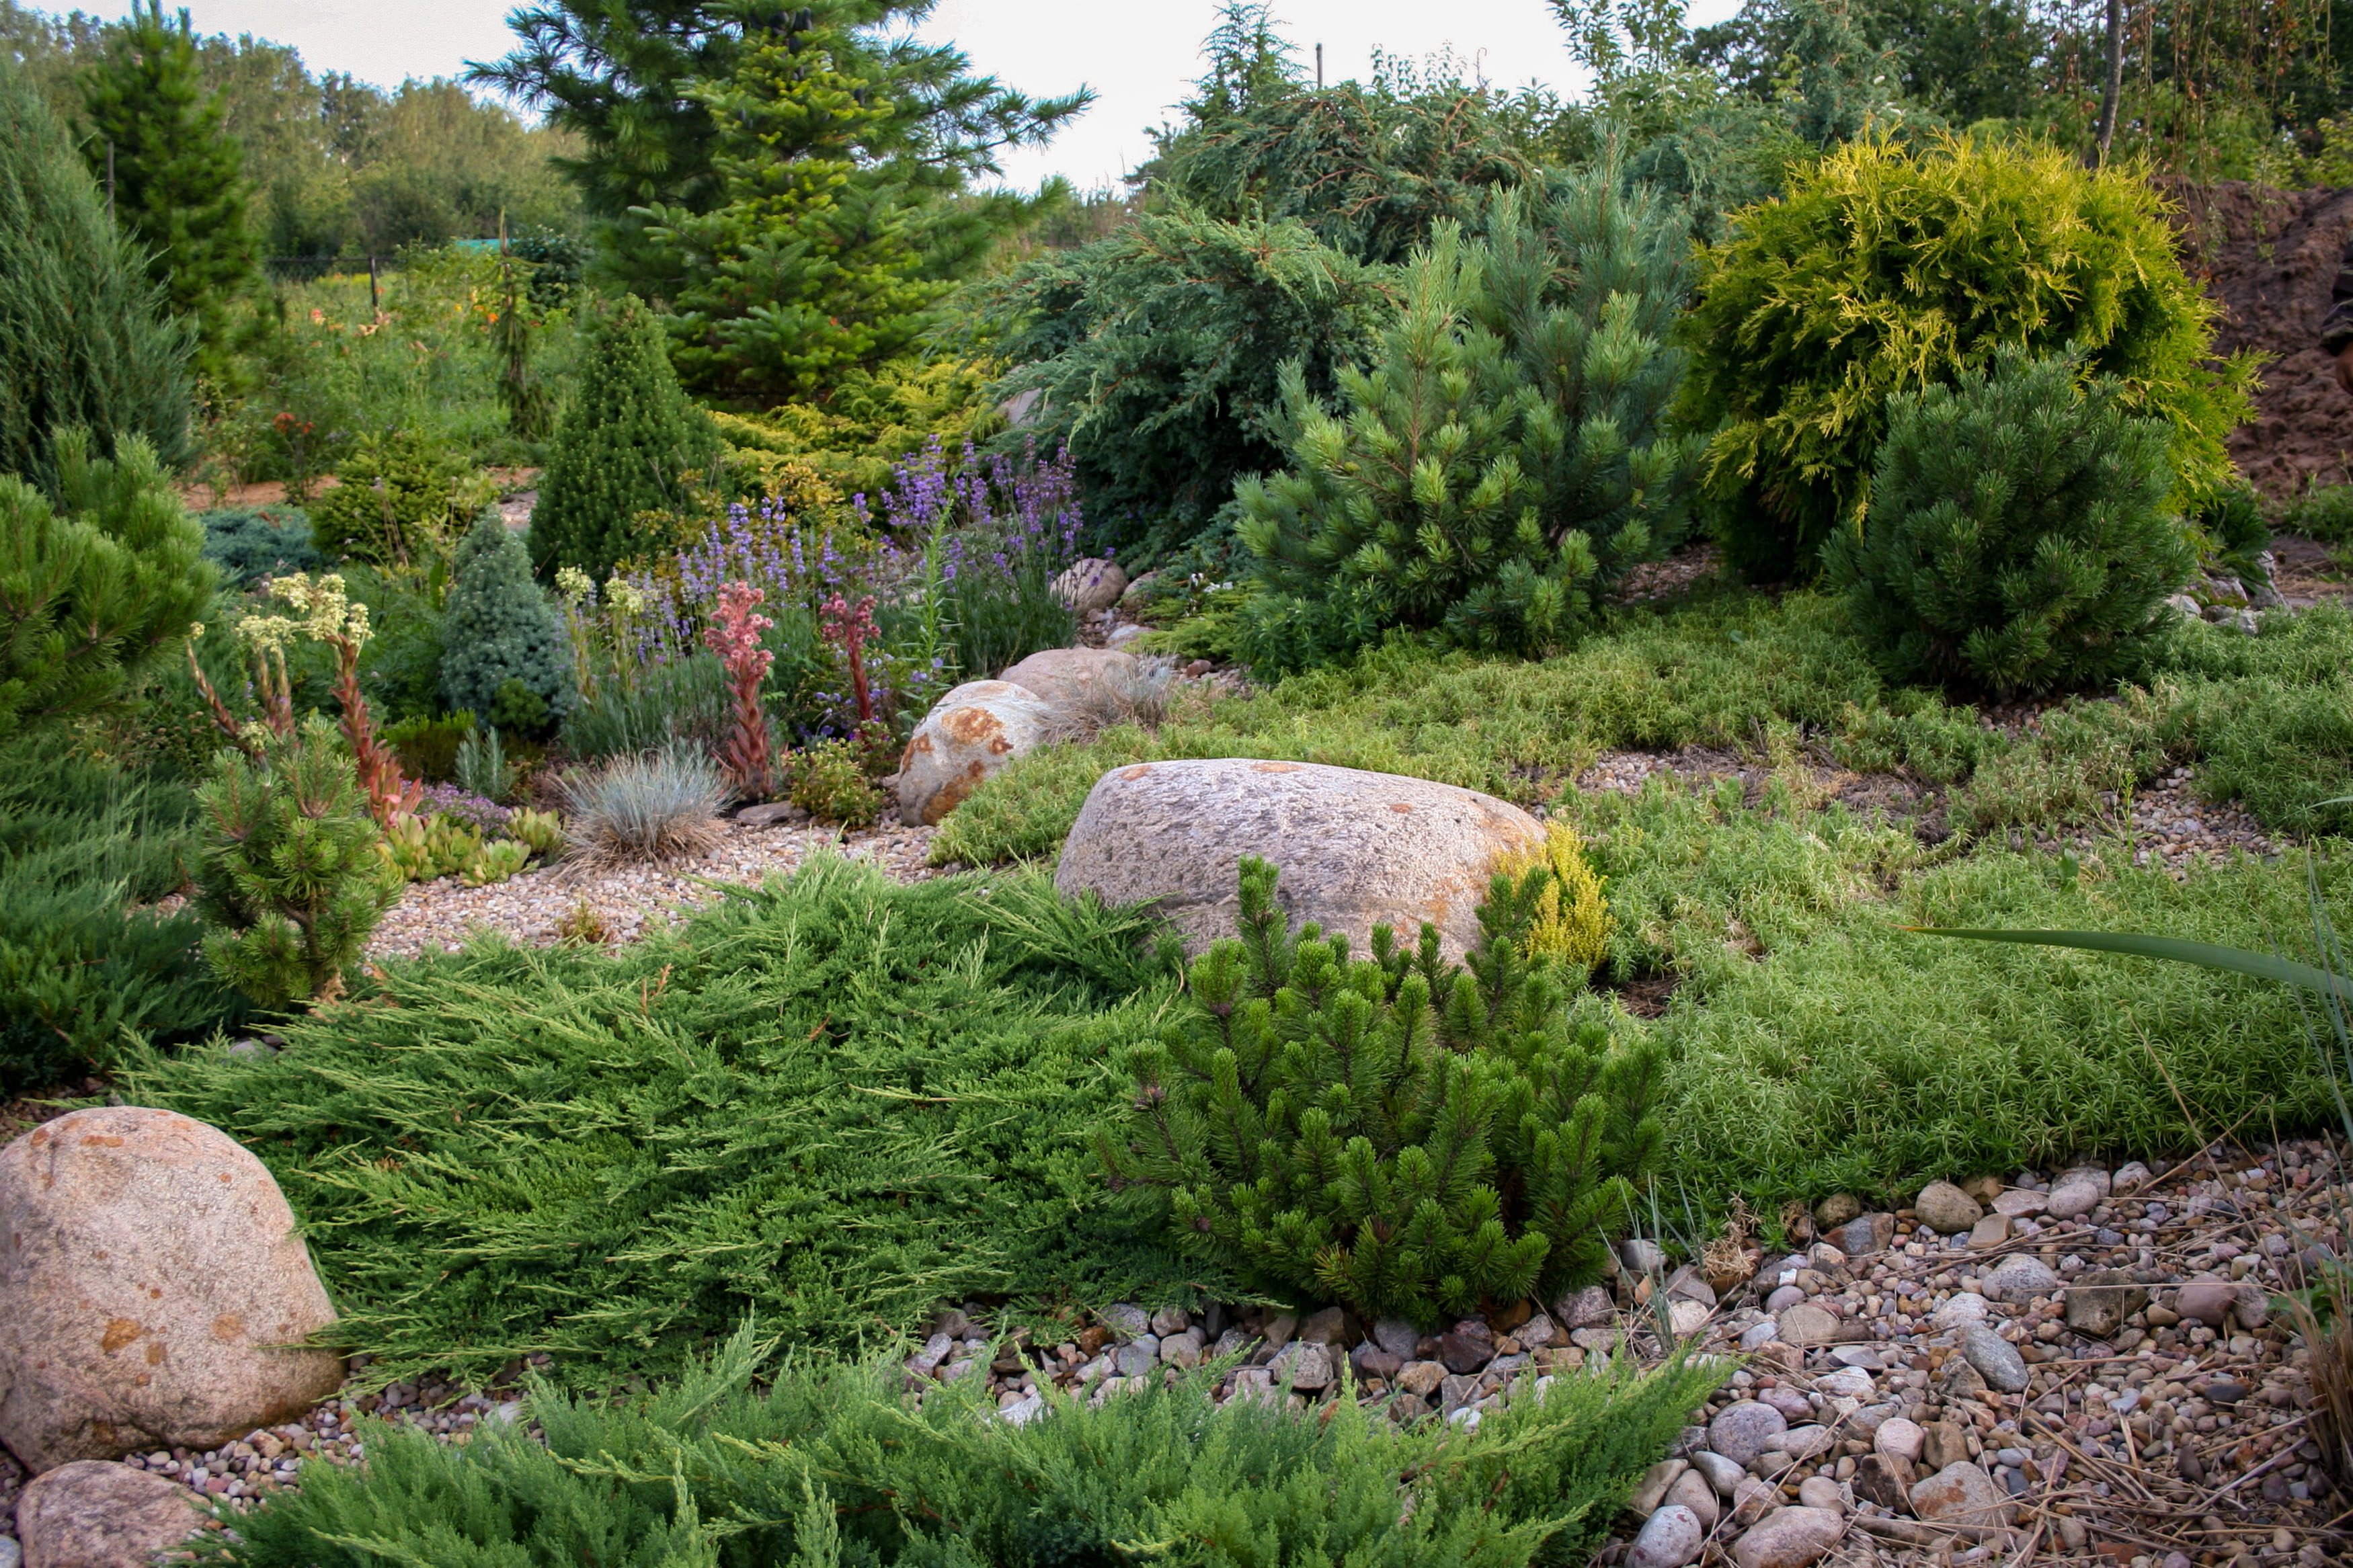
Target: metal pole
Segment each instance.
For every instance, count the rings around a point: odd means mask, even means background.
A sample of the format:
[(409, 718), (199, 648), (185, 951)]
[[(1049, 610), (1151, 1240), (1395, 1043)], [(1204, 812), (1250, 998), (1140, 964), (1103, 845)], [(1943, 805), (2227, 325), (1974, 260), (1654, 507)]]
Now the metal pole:
[(1324, 46), (1319, 42), (1314, 45), (1316, 87), (1319, 91), (1323, 89), (1324, 85)]
[(380, 312), (377, 258), (372, 254), (369, 258), (369, 275), (372, 314)]

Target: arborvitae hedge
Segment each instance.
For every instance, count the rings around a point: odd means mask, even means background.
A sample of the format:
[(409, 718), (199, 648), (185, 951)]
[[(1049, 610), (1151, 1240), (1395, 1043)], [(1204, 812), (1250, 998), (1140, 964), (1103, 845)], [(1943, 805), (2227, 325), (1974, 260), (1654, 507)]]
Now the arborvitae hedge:
[(676, 509), (684, 500), (683, 476), (713, 461), (718, 446), (709, 418), (685, 397), (670, 363), (663, 332), (650, 311), (634, 296), (593, 320), (589, 344), (572, 395), (564, 411), (540, 487), (531, 530), (531, 555), (542, 577), (551, 578), (557, 566), (575, 566), (602, 582), (617, 561), (659, 542), (641, 530), (639, 513)]
[(108, 218), (105, 201), (66, 133), (17, 66), (0, 55), (0, 474), (17, 474), (45, 487), (56, 479), (50, 444), (57, 431), (87, 427), (109, 446), (120, 436), (142, 435), (168, 469), (183, 467), (195, 454), (190, 431), (192, 331), (163, 316), (163, 293), (146, 276), (142, 257)]
[(1915, 153), (1890, 142), (1851, 142), (1790, 179), (1787, 196), (1736, 214), (1729, 240), (1704, 252), (1697, 302), (1682, 325), (1694, 359), (1680, 409), (1692, 429), (1712, 431), (1707, 485), (1725, 508), (1720, 533), (1733, 565), (1753, 578), (1812, 577), (1831, 531), (1862, 525), (1890, 395), (1947, 384), (2010, 345), (2039, 355), (2080, 351), (2087, 372), (2116, 379), (2124, 410), (2169, 426), (2179, 501), (2187, 510), (2232, 481), (2223, 438), (2247, 414), (2254, 363), (2244, 355), (2213, 367), (2209, 326), (2218, 308), (2183, 270), (2163, 200), (2135, 170), (2115, 164), (2094, 172), (2058, 150), (1958, 138)]

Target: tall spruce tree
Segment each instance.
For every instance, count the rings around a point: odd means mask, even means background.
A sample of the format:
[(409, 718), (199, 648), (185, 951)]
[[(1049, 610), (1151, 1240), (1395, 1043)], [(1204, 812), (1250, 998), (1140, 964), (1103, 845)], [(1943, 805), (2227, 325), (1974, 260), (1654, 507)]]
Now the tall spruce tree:
[(221, 95), (207, 89), (185, 8), (167, 25), (159, 0), (150, 0), (121, 23), (107, 28), (102, 57), (82, 75), (82, 110), (90, 132), (83, 150), (96, 178), (111, 181), (116, 221), (147, 251), (150, 276), (164, 288), (172, 313), (193, 323), (197, 334), (196, 368), (215, 381), (227, 378), (234, 301), (258, 281), (255, 239), (248, 226), (241, 148), (226, 130)]
[(51, 445), (56, 431), (82, 427), (97, 433), (103, 444), (133, 434), (144, 438), (164, 468), (178, 468), (190, 458), (190, 331), (163, 316), (161, 291), (147, 279), (138, 252), (107, 219), (104, 200), (59, 124), (23, 73), (0, 54), (0, 474), (16, 474), (47, 489), (58, 477)]
[[(707, 214), (659, 204), (648, 208), (649, 238), (674, 275), (670, 326), (681, 378), (698, 389), (756, 405), (822, 391), (851, 371), (904, 353), (930, 320), (926, 309), (945, 286), (920, 276), (919, 168), (904, 146), (900, 110), (874, 62), (832, 18), (822, 24), (804, 11), (744, 48), (732, 77), (689, 89), (710, 111), (722, 203)], [(895, 179), (872, 168), (895, 157)]]
[(591, 341), (572, 396), (565, 409), (542, 480), (531, 530), (531, 554), (543, 578), (567, 564), (603, 579), (617, 560), (659, 542), (641, 529), (640, 513), (674, 510), (685, 500), (685, 476), (714, 460), (717, 444), (708, 416), (685, 397), (668, 357), (661, 330), (646, 306), (633, 297), (597, 316), (591, 324)]
[(1032, 99), (989, 78), (972, 76), (962, 50), (907, 38), (908, 26), (929, 13), (931, 0), (827, 0), (810, 8), (754, 0), (549, 0), (513, 15), (522, 47), (498, 62), (471, 66), (469, 79), (545, 109), (551, 124), (580, 134), (586, 153), (565, 163), (591, 216), (602, 220), (606, 271), (649, 300), (668, 300), (683, 283), (677, 249), (649, 231), (718, 210), (733, 200), (723, 160), (742, 152), (723, 140), (703, 93), (727, 92), (745, 61), (793, 35), (829, 37), (835, 69), (869, 83), (870, 101), (888, 104), (889, 117), (871, 129), (847, 184), (880, 191), (902, 186), (924, 216), (916, 244), (927, 277), (955, 277), (981, 261), (990, 239), (1029, 210), (1018, 196), (945, 201), (976, 174), (996, 172), (1000, 150), (1041, 141), (1092, 100), (1084, 90), (1057, 99)]

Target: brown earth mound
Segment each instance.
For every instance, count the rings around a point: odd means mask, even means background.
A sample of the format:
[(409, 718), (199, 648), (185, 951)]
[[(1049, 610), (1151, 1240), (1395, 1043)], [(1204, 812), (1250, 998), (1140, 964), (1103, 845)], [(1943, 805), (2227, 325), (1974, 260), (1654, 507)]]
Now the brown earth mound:
[(2353, 235), (2353, 188), (2283, 191), (2239, 182), (2175, 189), (2188, 237), (2185, 262), (2225, 309), (2217, 325), (2217, 346), (2225, 353), (2251, 348), (2266, 356), (2254, 420), (2232, 434), (2228, 449), (2242, 469), (2266, 494), (2282, 500), (2302, 490), (2310, 476), (2344, 483), (2353, 473), (2353, 397), (2336, 385), (2331, 361), (2315, 346), (2314, 336), (2329, 306), (2331, 285), (2347, 239)]

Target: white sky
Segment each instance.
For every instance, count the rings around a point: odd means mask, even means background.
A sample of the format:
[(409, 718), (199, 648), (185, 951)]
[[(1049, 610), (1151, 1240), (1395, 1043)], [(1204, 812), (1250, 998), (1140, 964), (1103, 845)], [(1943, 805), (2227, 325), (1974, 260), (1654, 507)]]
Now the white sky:
[[(1083, 189), (1108, 184), (1151, 151), (1145, 130), (1161, 123), (1199, 71), (1199, 44), (1217, 18), (1215, 0), (942, 0), (923, 34), (959, 43), (978, 70), (1035, 95), (1060, 94), (1083, 84), (1095, 89), (1097, 103), (1048, 148), (1008, 160), (1008, 183), (1030, 186), (1049, 174), (1064, 174)], [(335, 70), (388, 87), (406, 78), (456, 74), (466, 60), (495, 58), (510, 47), (505, 0), (187, 0), (195, 26), (204, 33), (248, 33), (295, 47), (313, 71)], [(1544, 0), (1276, 0), (1276, 14), (1310, 65), (1315, 42), (1324, 43), (1327, 80), (1367, 76), (1373, 49), (1417, 58), (1448, 47), (1499, 85), (1541, 80), (1566, 93), (1580, 85)], [(1737, 0), (1694, 0), (1694, 25), (1719, 20), (1737, 10)], [(83, 0), (88, 8), (110, 18), (128, 11), (130, 0)]]

